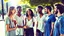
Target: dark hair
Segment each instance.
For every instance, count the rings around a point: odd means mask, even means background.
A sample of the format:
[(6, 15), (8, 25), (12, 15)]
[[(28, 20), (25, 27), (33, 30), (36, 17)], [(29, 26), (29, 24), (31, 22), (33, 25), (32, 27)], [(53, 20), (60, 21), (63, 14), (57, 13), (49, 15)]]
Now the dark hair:
[(64, 0), (62, 0), (61, 1), (64, 5)]
[(46, 6), (47, 10), (48, 8), (50, 12), (52, 10), (51, 6)]
[(39, 6), (37, 7), (43, 9), (43, 7), (41, 6)]
[(11, 6), (9, 9), (9, 11), (8, 16), (12, 15), (12, 9), (13, 11), (15, 7)]
[(17, 9), (21, 9), (21, 6), (17, 6)]
[(60, 4), (58, 4), (54, 5), (58, 7), (55, 8), (59, 9), (60, 13), (62, 14), (64, 11), (64, 6), (63, 6)]
[[(27, 9), (30, 11), (31, 11), (30, 17), (31, 16), (33, 19), (34, 14), (32, 10), (31, 9)], [(28, 13), (26, 11), (26, 15), (28, 18)]]

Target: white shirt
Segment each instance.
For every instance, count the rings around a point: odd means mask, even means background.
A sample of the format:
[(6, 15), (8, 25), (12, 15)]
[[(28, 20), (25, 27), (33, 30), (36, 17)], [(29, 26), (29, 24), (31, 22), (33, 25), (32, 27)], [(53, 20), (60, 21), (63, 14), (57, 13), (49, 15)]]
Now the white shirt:
[(23, 26), (23, 22), (24, 18), (22, 15), (20, 17), (16, 15), (15, 18), (17, 22), (17, 25)]
[(42, 32), (44, 32), (44, 24), (46, 15), (43, 15), (40, 19), (40, 16), (37, 17), (38, 27), (36, 28)]
[(33, 26), (34, 18), (33, 18), (29, 20), (27, 18), (26, 21), (26, 25), (31, 28), (33, 28)]
[[(22, 14), (20, 17), (16, 15), (15, 18), (17, 22), (17, 25), (23, 26), (23, 24), (24, 16)], [(24, 32), (23, 28), (17, 28), (16, 31), (16, 35), (23, 35), (23, 30)]]

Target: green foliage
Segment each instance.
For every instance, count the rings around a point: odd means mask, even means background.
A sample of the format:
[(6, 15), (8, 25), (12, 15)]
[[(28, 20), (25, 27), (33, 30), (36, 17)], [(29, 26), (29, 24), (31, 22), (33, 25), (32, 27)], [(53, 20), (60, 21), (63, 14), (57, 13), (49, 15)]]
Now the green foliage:
[(51, 5), (57, 2), (60, 2), (62, 0), (30, 0), (29, 2), (32, 6), (36, 5), (34, 6), (41, 5), (51, 4)]
[(23, 9), (22, 7), (23, 13), (24, 15), (26, 12), (26, 8), (31, 8), (27, 5), (22, 5)]

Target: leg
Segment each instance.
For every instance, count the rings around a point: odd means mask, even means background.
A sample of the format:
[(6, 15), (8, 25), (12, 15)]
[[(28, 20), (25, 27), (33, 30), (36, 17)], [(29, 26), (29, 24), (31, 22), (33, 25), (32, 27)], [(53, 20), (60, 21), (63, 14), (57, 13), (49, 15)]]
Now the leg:
[(30, 36), (34, 36), (34, 33), (33, 28), (28, 29), (31, 30), (29, 32)]
[(26, 36), (29, 36), (29, 30), (27, 29), (25, 30)]
[(42, 32), (38, 30), (37, 29), (38, 36), (42, 36)]

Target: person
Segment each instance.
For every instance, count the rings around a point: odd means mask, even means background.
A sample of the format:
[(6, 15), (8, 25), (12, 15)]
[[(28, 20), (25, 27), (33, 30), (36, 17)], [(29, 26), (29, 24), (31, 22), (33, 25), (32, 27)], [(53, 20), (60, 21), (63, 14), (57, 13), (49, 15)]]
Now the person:
[(15, 32), (16, 33), (15, 31), (17, 27), (16, 26), (16, 20), (14, 19), (14, 15), (16, 12), (16, 11), (15, 7), (11, 6), (9, 9), (8, 16), (6, 18), (5, 23), (6, 21), (6, 26), (7, 36), (16, 36)]
[(54, 23), (56, 19), (55, 20), (55, 15), (51, 13), (52, 8), (50, 7), (52, 6), (47, 6), (45, 7), (46, 9), (45, 8), (47, 15), (45, 23), (45, 31), (44, 35), (47, 36), (52, 36), (53, 28)]
[(43, 8), (42, 6), (38, 6), (38, 10), (39, 16), (37, 16), (37, 23), (38, 27), (37, 25), (37, 30), (38, 36), (44, 36), (44, 23), (45, 17), (42, 12)]
[(59, 30), (57, 33), (57, 36), (59, 31), (60, 34), (59, 36), (64, 36), (64, 30), (63, 32), (64, 28), (63, 30), (64, 26), (64, 22), (63, 24), (64, 20), (64, 16), (62, 15), (64, 12), (63, 6), (60, 4), (55, 5), (57, 6), (57, 11), (59, 12), (56, 12), (56, 14), (58, 18), (59, 19), (55, 21), (58, 21), (56, 22), (56, 26), (59, 26), (55, 28), (59, 28)]
[(33, 27), (35, 22), (34, 21), (34, 15), (32, 10), (30, 9), (28, 9), (26, 13), (25, 25), (24, 28), (26, 32), (26, 36), (34, 36), (34, 32)]
[(24, 29), (23, 28), (24, 22), (23, 15), (21, 13), (22, 11), (21, 6), (18, 6), (17, 9), (17, 15), (16, 13), (15, 18), (17, 22), (17, 26), (18, 28), (16, 30), (16, 35), (19, 36), (23, 36), (24, 34), (23, 33)]

